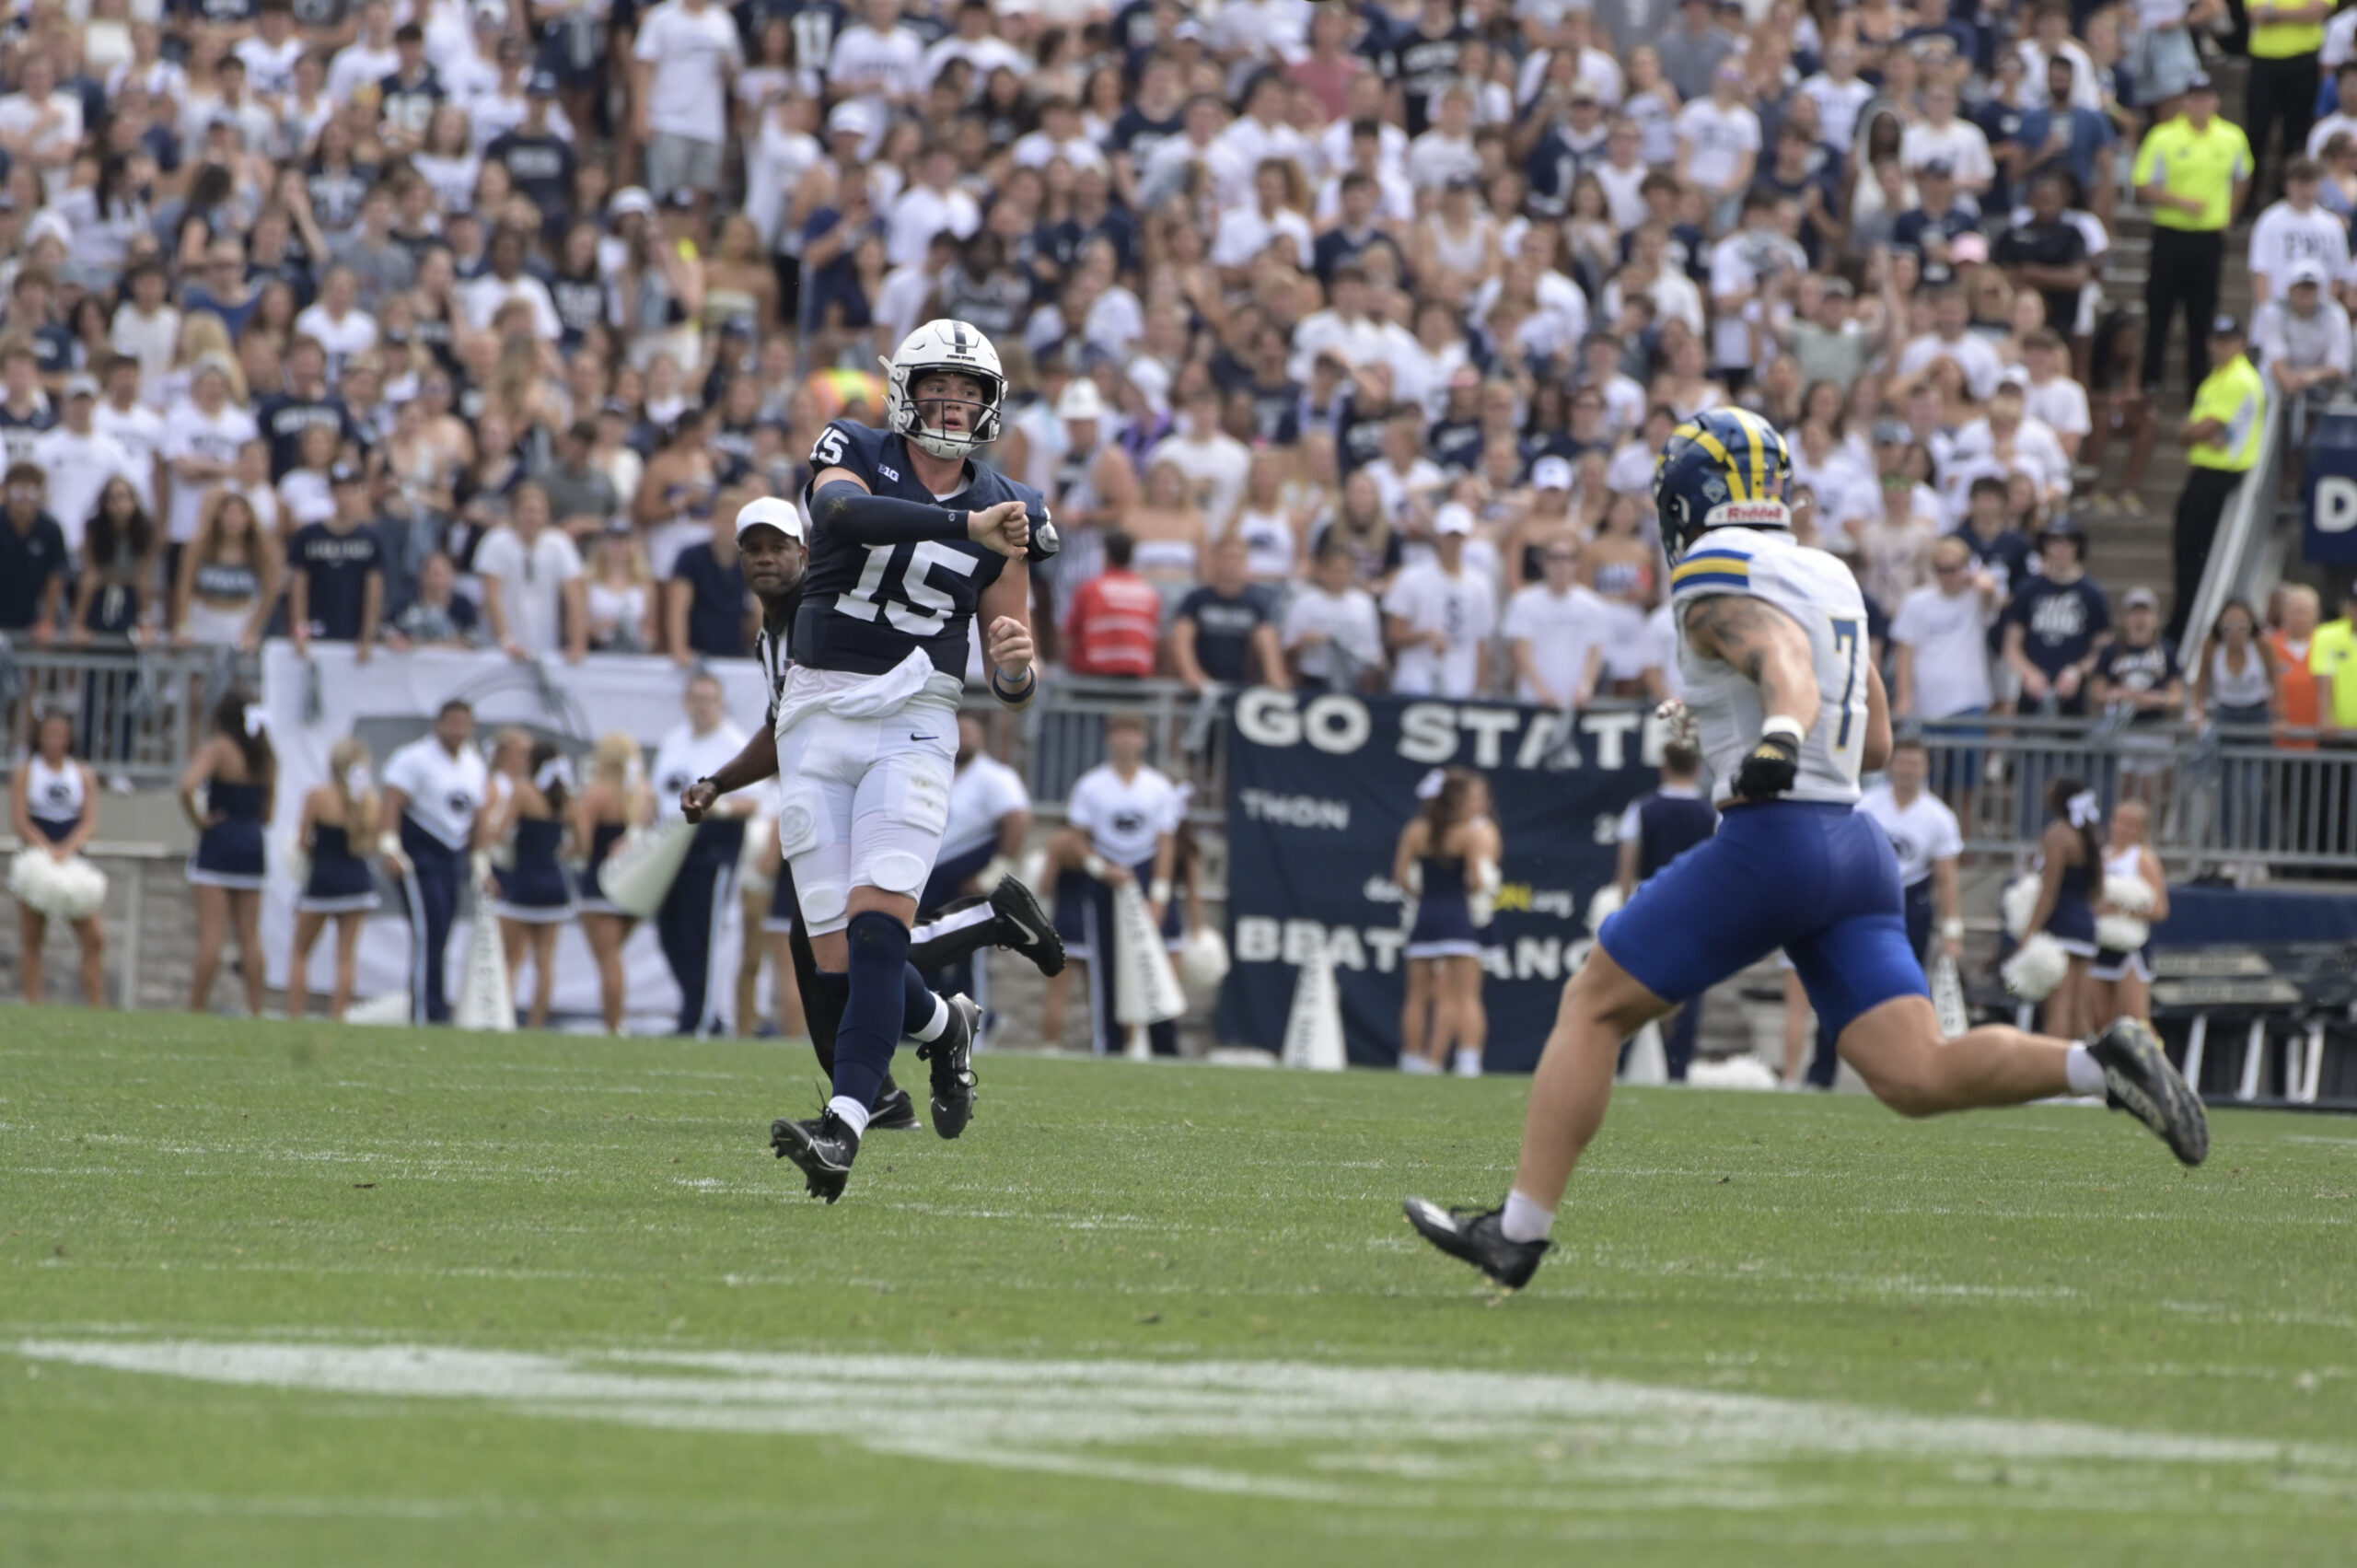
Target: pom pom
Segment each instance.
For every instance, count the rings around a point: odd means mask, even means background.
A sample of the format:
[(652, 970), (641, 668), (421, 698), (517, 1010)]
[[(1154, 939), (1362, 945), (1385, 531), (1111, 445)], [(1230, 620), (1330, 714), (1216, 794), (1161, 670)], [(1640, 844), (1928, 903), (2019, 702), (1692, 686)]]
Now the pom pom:
[(2098, 948), (2123, 953), (2139, 951), (2150, 938), (2150, 926), (2147, 922), (2131, 914), (2114, 913), (2100, 916), (2096, 923), (2095, 935)]
[(34, 848), (19, 852), (12, 865), (9, 884), (11, 894), (20, 902), (46, 915), (71, 922), (86, 919), (102, 911), (108, 888), (106, 875), (77, 855), (60, 864), (45, 850)]
[(1616, 883), (1607, 883), (1598, 889), (1588, 903), (1585, 915), (1585, 923), (1590, 935), (1599, 935), (1602, 924), (1623, 906), (1624, 900)]
[(2000, 970), (2008, 993), (2024, 1001), (2041, 1002), (2050, 995), (2068, 975), (2069, 956), (2055, 939), (2042, 933), (2029, 937)]
[(1698, 1059), (1690, 1064), (1686, 1080), (1689, 1086), (1752, 1091), (1774, 1090), (1779, 1083), (1777, 1073), (1756, 1056), (1742, 1055), (1718, 1060)]
[(1227, 947), (1220, 931), (1207, 928), (1194, 932), (1188, 938), (1178, 956), (1178, 974), (1184, 987), (1192, 993), (1206, 993), (1216, 991), (1229, 971), (1230, 960)]
[(2102, 901), (2127, 915), (2141, 916), (2149, 914), (2156, 900), (2156, 893), (2151, 885), (2140, 876), (2107, 875), (2103, 884)]
[(2006, 933), (2018, 942), (2026, 937), (2029, 918), (2035, 912), (2041, 887), (2041, 878), (2037, 873), (2029, 873), (2016, 878), (2007, 885), (2000, 899)]
[(1417, 784), (1415, 794), (1419, 800), (1429, 801), (1436, 798), (1441, 794), (1446, 776), (1445, 769), (1434, 767)]

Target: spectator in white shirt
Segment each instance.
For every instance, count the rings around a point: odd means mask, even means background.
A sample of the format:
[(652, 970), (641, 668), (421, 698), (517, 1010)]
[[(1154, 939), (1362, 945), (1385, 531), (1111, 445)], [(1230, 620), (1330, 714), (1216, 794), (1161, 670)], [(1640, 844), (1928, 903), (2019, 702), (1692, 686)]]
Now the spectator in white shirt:
[(1933, 296), (1933, 331), (1910, 341), (1901, 354), (1898, 368), (1901, 379), (1913, 380), (1942, 358), (1956, 364), (1975, 401), (1985, 401), (1994, 392), (2004, 368), (2002, 356), (1989, 337), (1969, 331), (1969, 307), (1962, 289), (1954, 284), (1943, 285)]
[(1984, 415), (1957, 429), (1950, 457), (1951, 463), (1961, 464), (1987, 456), (2005, 470), (2029, 473), (2038, 482), (2042, 499), (2049, 505), (2066, 505), (2071, 489), (2071, 461), (2052, 429), (2026, 412), (2022, 379), (2017, 372), (2001, 383), (1986, 401)]
[(980, 228), (982, 215), (973, 197), (957, 184), (957, 157), (947, 142), (937, 141), (927, 146), (921, 157), (917, 180), (892, 203), (888, 222), (887, 257), (895, 268), (923, 263), (935, 234), (946, 230), (961, 243)]
[(2051, 429), (2066, 456), (2075, 463), (2082, 440), (2093, 430), (2090, 405), (2085, 388), (2070, 375), (2069, 349), (2061, 333), (2049, 325), (2031, 334), (2025, 343), (2025, 364), (2028, 373), (2023, 390), (2025, 412)]
[(1604, 644), (1611, 626), (1611, 610), (1601, 598), (1577, 581), (1579, 546), (1574, 537), (1550, 539), (1539, 547), (1543, 580), (1525, 587), (1508, 601), (1503, 622), (1520, 702), (1561, 709), (1585, 709), (1596, 691), (1604, 666)]
[[(636, 134), (645, 146), (645, 186), (656, 202), (664, 202), (675, 191), (689, 190), (706, 202), (721, 191), (731, 86), (744, 64), (736, 25), (728, 11), (708, 0), (664, 0), (642, 18), (633, 48), (636, 85), (633, 99)], [(888, 10), (893, 0), (876, 0)]]
[(552, 343), (560, 337), (563, 328), (545, 285), (524, 270), (529, 239), (522, 231), (505, 225), (493, 233), (486, 251), (490, 269), (460, 287), (470, 330), (479, 332), (489, 330), (501, 309), (513, 300), (522, 300), (530, 309), (536, 337)]
[(1158, 442), (1147, 454), (1147, 470), (1165, 462), (1173, 463), (1187, 479), (1190, 493), (1198, 496), (1208, 536), (1218, 537), (1227, 531), (1249, 477), (1250, 451), (1242, 442), (1225, 434), (1220, 426), (1221, 395), (1207, 377), (1198, 381), (1186, 395), (1179, 417), (1179, 430)]
[(2303, 261), (2317, 262), (2328, 285), (2348, 281), (2351, 271), (2346, 221), (2317, 203), (2324, 170), (2312, 157), (2291, 158), (2284, 170), (2284, 197), (2264, 210), (2253, 226), (2247, 256), (2254, 309), (2278, 295), (2290, 268)]
[(315, 338), (327, 352), (329, 377), (339, 377), (344, 361), (376, 347), (379, 331), (375, 318), (358, 308), (359, 288), (357, 277), (351, 268), (340, 264), (331, 267), (322, 280), (319, 300), (296, 316), (294, 325), (296, 335)]
[(1977, 198), (1988, 192), (1996, 172), (1985, 134), (1977, 124), (1957, 118), (1956, 89), (1942, 83), (1926, 87), (1922, 95), (1924, 119), (1905, 128), (1901, 141), (1901, 159), (1911, 172), (1937, 161), (1951, 167), (1958, 190)]
[(1251, 261), (1279, 239), (1291, 239), (1291, 264), (1306, 272), (1312, 264), (1314, 238), (1308, 220), (1302, 214), (1305, 192), (1297, 165), (1284, 158), (1263, 158), (1255, 173), (1253, 202), (1223, 212), (1209, 256), (1228, 286), (1243, 288)]
[(1965, 540), (1953, 536), (1941, 540), (1931, 552), (1934, 580), (1907, 593), (1891, 622), (1890, 638), (1895, 650), (1892, 711), (1894, 718), (1941, 719), (1986, 712), (1993, 703), (1987, 634), (2002, 610), (2000, 584), (1991, 570), (1976, 565)]
[(1372, 596), (1353, 583), (1355, 560), (1347, 541), (1329, 537), (1314, 560), (1308, 582), (1298, 589), (1288, 603), (1282, 630), (1282, 644), (1297, 681), (1303, 685), (1364, 690), (1379, 683), (1384, 668), (1384, 641), (1378, 609)]
[(2285, 296), (2262, 307), (2255, 318), (2253, 334), (2259, 367), (2276, 391), (2289, 398), (2336, 389), (2350, 377), (2351, 365), (2351, 324), (2346, 310), (2325, 292), (2323, 270), (2314, 260), (2302, 260), (2290, 266)]
[[(1678, 145), (1676, 170), (1679, 181), (1701, 189), (1727, 220), (1733, 217), (1732, 203), (1750, 185), (1763, 142), (1758, 115), (1742, 100), (1747, 82), (1741, 65), (1726, 61), (1713, 70), (1711, 97), (1688, 103), (1677, 115), (1675, 124)], [(1723, 220), (1713, 226), (1730, 226)]]
[(1464, 555), (1475, 525), (1469, 509), (1451, 502), (1434, 516), (1434, 555), (1402, 568), (1383, 598), (1387, 641), (1396, 655), (1392, 690), (1398, 693), (1466, 699), (1486, 691), (1490, 684), (1491, 640), (1497, 627), (1497, 608), (1491, 576), (1468, 566)]
[(78, 96), (55, 90), (55, 70), (47, 51), (35, 51), (26, 55), (19, 77), (19, 91), (0, 98), (0, 146), (12, 161), (38, 170), (49, 199), (53, 200), (64, 191), (70, 168), (85, 134), (82, 100)]
[(1848, 40), (1836, 40), (1824, 54), (1824, 70), (1802, 81), (1799, 91), (1817, 103), (1820, 118), (1820, 140), (1828, 146), (1848, 150), (1852, 145), (1857, 115), (1875, 96), (1873, 87), (1858, 76), (1859, 51), (1855, 43)]
[(562, 649), (567, 662), (578, 662), (586, 655), (588, 632), (584, 567), (576, 547), (567, 535), (551, 527), (551, 505), (546, 492), (530, 482), (518, 487), (511, 500), (511, 521), (490, 531), (475, 554), (475, 571), (482, 583), (483, 609), (494, 641), (512, 658), (523, 663)]
[(1051, 97), (1041, 104), (1039, 127), (1016, 140), (1012, 150), (1015, 162), (1023, 168), (1043, 168), (1059, 157), (1075, 169), (1107, 163), (1102, 150), (1088, 137), (1082, 123), (1078, 105), (1067, 97)]
[(1456, 176), (1479, 177), (1481, 159), (1471, 136), (1474, 104), (1472, 92), (1461, 84), (1453, 84), (1441, 93), (1434, 124), (1411, 142), (1407, 154), (1407, 173), (1411, 185), (1419, 192), (1442, 189)]

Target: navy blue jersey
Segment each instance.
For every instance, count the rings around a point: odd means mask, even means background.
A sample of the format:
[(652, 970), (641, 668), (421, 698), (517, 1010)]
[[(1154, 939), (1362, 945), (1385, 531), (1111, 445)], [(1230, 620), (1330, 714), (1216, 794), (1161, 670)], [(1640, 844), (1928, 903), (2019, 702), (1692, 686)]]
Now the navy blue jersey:
[[(900, 665), (912, 649), (923, 648), (938, 671), (962, 678), (968, 664), (970, 627), (982, 593), (1002, 573), (1006, 558), (968, 539), (865, 546), (821, 528), (813, 529), (804, 595), (794, 634), (795, 661), (815, 668), (879, 675)], [(1049, 518), (1039, 493), (989, 469), (968, 463), (968, 487), (952, 497), (935, 497), (916, 477), (904, 436), (839, 419), (823, 429), (810, 455), (813, 475), (837, 467), (857, 477), (877, 495), (971, 511), (1016, 499), (1025, 501), (1035, 530)], [(811, 487), (806, 482), (803, 500), (808, 505)]]

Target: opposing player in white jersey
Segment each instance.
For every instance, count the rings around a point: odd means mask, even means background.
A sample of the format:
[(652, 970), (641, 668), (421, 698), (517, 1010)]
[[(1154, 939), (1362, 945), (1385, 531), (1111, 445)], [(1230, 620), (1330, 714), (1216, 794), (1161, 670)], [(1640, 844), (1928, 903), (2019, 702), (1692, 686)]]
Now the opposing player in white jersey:
[(1655, 483), (1662, 536), (1670, 556), (1680, 674), (1723, 814), (1719, 831), (1646, 882), (1600, 930), (1595, 952), (1570, 983), (1534, 1079), (1516, 1179), (1502, 1209), (1448, 1209), (1411, 1197), (1407, 1217), (1428, 1240), (1512, 1289), (1537, 1270), (1572, 1168), (1606, 1113), (1620, 1044), (1644, 1024), (1781, 947), (1788, 951), (1841, 1053), (1880, 1099), (1909, 1117), (2098, 1091), (2151, 1126), (2187, 1166), (2207, 1156), (2205, 1114), (2148, 1028), (2126, 1017), (2084, 1046), (1992, 1025), (1945, 1040), (1904, 927), (1897, 864), (1887, 837), (1871, 818), (1855, 813), (1861, 769), (1882, 767), (1893, 745), (1886, 696), (1866, 648), (1864, 606), (1852, 575), (1837, 559), (1792, 539), (1783, 496), (1791, 460), (1769, 422), (1742, 410), (1721, 407), (1679, 426), (1665, 444)]
[(992, 691), (1007, 706), (1027, 705), (1039, 687), (1028, 622), (1028, 559), (1053, 551), (1054, 533), (1039, 494), (971, 460), (1001, 430), (1004, 379), (993, 346), (971, 325), (945, 319), (918, 327), (888, 362), (885, 428), (836, 420), (820, 431), (810, 458), (808, 563), (793, 635), (793, 664), (778, 694), (773, 731), (780, 787), (779, 849), (790, 865), (821, 981), (843, 997), (830, 1102), (819, 1118), (774, 1123), (772, 1146), (808, 1176), (812, 1192), (831, 1202), (841, 1194), (900, 1038), (913, 1037), (932, 1062), (935, 1131), (962, 1127), (972, 1112), (971, 1018), (934, 995), (908, 960), (916, 900), (932, 872), (946, 827), (971, 623), (981, 617)]

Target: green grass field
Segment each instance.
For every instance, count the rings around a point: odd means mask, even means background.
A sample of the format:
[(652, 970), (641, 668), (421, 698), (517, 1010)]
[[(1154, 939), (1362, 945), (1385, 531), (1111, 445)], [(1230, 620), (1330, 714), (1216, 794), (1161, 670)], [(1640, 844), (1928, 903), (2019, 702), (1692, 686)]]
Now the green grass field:
[(814, 1103), (815, 1069), (801, 1047), (458, 1035), (0, 1011), (0, 1563), (693, 1563), (1190, 1564), (1562, 1562), (1585, 1545), (1621, 1563), (2347, 1563), (2357, 1557), (2355, 1127), (2338, 1120), (2220, 1114), (2210, 1166), (2189, 1176), (2126, 1119), (2062, 1106), (1910, 1125), (1862, 1099), (1651, 1090), (1624, 1093), (1559, 1225), (1559, 1250), (1530, 1290), (1504, 1302), (1411, 1238), (1400, 1196), (1492, 1200), (1508, 1176), (1525, 1085), (983, 1058), (981, 1114), (963, 1141), (874, 1134), (842, 1204), (819, 1207), (765, 1147), (768, 1120)]

